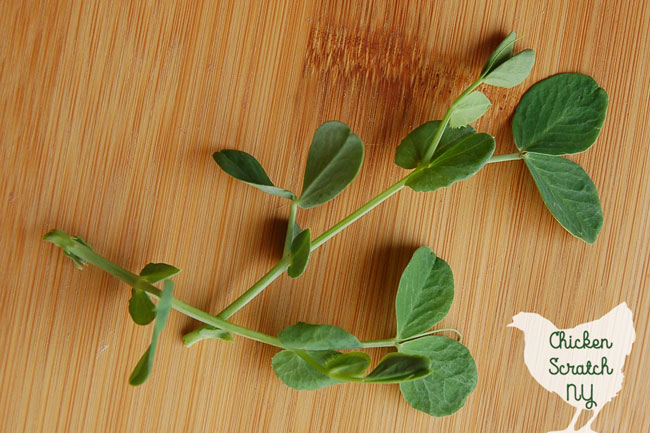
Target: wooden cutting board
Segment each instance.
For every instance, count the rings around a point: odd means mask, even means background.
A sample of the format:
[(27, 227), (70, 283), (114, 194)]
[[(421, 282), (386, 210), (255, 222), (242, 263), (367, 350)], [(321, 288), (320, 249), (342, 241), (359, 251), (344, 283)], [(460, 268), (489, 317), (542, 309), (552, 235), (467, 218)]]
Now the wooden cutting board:
[[(251, 1), (71, 1), (47, 2), (9, 0), (0, 4), (0, 270), (0, 431), (14, 432), (545, 432), (566, 427), (574, 409), (533, 381), (523, 362), (523, 336), (505, 326), (517, 311), (535, 311), (563, 328), (596, 319), (624, 300), (635, 313), (637, 341), (625, 366), (626, 382), (618, 397), (604, 408), (594, 426), (600, 432), (650, 432), (649, 248), (650, 156), (649, 152), (650, 4), (646, 2), (596, 1), (281, 2)], [(476, 359), (480, 383), (461, 412), (440, 420), (411, 409), (395, 386), (344, 385), (315, 392), (297, 392), (282, 385), (269, 366), (275, 349), (239, 338), (233, 343), (209, 341), (186, 350), (180, 336), (198, 323), (174, 312), (160, 342), (152, 377), (143, 387), (129, 387), (127, 377), (148, 343), (151, 329), (134, 326), (127, 313), (128, 287), (94, 268), (77, 271), (59, 250), (39, 240), (43, 233), (57, 227), (85, 238), (96, 250), (135, 272), (151, 260), (178, 265), (177, 297), (216, 313), (268, 270), (281, 254), (288, 202), (238, 183), (219, 171), (210, 154), (227, 146), (255, 154), (277, 184), (299, 191), (311, 135), (321, 122), (334, 118), (348, 124), (366, 143), (366, 157), (360, 176), (343, 195), (321, 207), (299, 213), (298, 222), (318, 234), (405, 174), (393, 164), (395, 146), (414, 126), (441, 116), (454, 97), (475, 78), (487, 56), (511, 29), (526, 37), (517, 46), (534, 48), (538, 58), (530, 78), (514, 89), (485, 88), (494, 106), (475, 126), (497, 138), (497, 154), (514, 152), (509, 120), (521, 95), (533, 83), (558, 72), (577, 71), (592, 75), (610, 96), (610, 109), (599, 140), (592, 150), (574, 157), (592, 176), (602, 199), (606, 223), (596, 243), (590, 246), (570, 236), (550, 217), (521, 161), (490, 165), (470, 180), (432, 194), (403, 191), (317, 251), (301, 279), (281, 278), (232, 320), (272, 334), (299, 320), (342, 326), (364, 339), (390, 337), (395, 325), (393, 301), (400, 273), (417, 246), (429, 245), (452, 266), (457, 298), (441, 326), (458, 328)], [(371, 351), (375, 360), (386, 351)]]

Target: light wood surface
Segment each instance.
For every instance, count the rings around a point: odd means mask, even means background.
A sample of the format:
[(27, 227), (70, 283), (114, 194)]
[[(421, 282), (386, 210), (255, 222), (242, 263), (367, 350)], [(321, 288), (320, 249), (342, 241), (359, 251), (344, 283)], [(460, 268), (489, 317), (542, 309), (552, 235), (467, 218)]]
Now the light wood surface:
[[(650, 432), (649, 267), (649, 177), (650, 3), (641, 1), (512, 1), (366, 2), (166, 1), (71, 1), (45, 2), (8, 0), (0, 3), (0, 312), (0, 432), (545, 432), (566, 427), (574, 409), (533, 381), (523, 362), (523, 335), (505, 326), (518, 311), (535, 311), (564, 328), (598, 318), (623, 300), (634, 310), (637, 340), (625, 367), (626, 381), (618, 397), (604, 408), (594, 426), (600, 433)], [(366, 143), (366, 157), (360, 176), (342, 196), (322, 207), (298, 213), (298, 222), (318, 234), (403, 175), (393, 163), (395, 145), (416, 125), (441, 116), (452, 99), (472, 80), (501, 38), (513, 29), (526, 38), (517, 45), (537, 51), (537, 63), (528, 81), (513, 89), (485, 88), (494, 105), (476, 127), (497, 137), (497, 154), (514, 151), (509, 121), (519, 98), (532, 83), (557, 72), (576, 71), (591, 74), (610, 95), (610, 106), (601, 137), (591, 151), (574, 157), (591, 174), (601, 194), (605, 218), (603, 232), (592, 247), (570, 236), (552, 219), (520, 161), (491, 165), (472, 179), (431, 195), (403, 191), (317, 251), (302, 279), (281, 278), (232, 320), (272, 334), (299, 320), (339, 325), (366, 339), (391, 337), (395, 324), (393, 301), (400, 273), (416, 247), (428, 244), (452, 266), (457, 296), (443, 327), (458, 327), (476, 359), (480, 376), (478, 388), (459, 413), (440, 420), (415, 411), (402, 399), (397, 386), (344, 385), (316, 392), (298, 392), (283, 386), (269, 365), (275, 349), (251, 341), (206, 342), (186, 350), (180, 336), (198, 323), (173, 312), (160, 343), (152, 377), (143, 387), (129, 387), (127, 377), (148, 343), (151, 329), (134, 326), (127, 314), (128, 287), (92, 267), (79, 273), (59, 250), (39, 240), (48, 229), (61, 228), (86, 239), (97, 251), (136, 272), (148, 261), (164, 261), (184, 269), (177, 279), (177, 297), (216, 313), (271, 267), (281, 254), (288, 203), (236, 182), (218, 170), (210, 154), (226, 146), (255, 154), (277, 184), (298, 191), (312, 134), (319, 123), (332, 118), (348, 123)]]

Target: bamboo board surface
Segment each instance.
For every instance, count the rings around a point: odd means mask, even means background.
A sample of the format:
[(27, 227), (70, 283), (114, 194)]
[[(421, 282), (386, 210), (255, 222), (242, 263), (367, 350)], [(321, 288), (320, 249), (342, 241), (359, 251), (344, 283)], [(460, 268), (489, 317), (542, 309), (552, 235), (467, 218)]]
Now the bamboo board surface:
[[(535, 311), (563, 328), (596, 319), (624, 300), (635, 313), (637, 340), (625, 367), (626, 381), (618, 397), (606, 406), (593, 426), (602, 433), (650, 431), (649, 288), (650, 108), (650, 4), (646, 2), (580, 1), (299, 2), (189, 1), (144, 2), (78, 1), (41, 2), (8, 0), (0, 3), (0, 289), (0, 432), (544, 432), (566, 427), (574, 409), (533, 381), (523, 362), (523, 336), (505, 326), (518, 311)], [(298, 213), (298, 223), (319, 234), (404, 174), (392, 163), (398, 141), (419, 123), (440, 117), (453, 98), (473, 79), (500, 39), (513, 29), (526, 38), (517, 45), (537, 51), (536, 66), (526, 83), (513, 89), (486, 88), (494, 106), (475, 126), (496, 136), (497, 154), (514, 152), (509, 120), (520, 97), (532, 83), (557, 72), (577, 71), (592, 75), (610, 96), (610, 109), (601, 136), (592, 150), (574, 157), (592, 175), (603, 202), (605, 224), (597, 242), (592, 247), (566, 234), (546, 210), (522, 162), (492, 164), (468, 181), (429, 195), (405, 190), (316, 251), (304, 276), (294, 281), (284, 275), (232, 320), (272, 334), (299, 320), (338, 325), (365, 339), (390, 337), (394, 331), (393, 301), (400, 274), (416, 247), (427, 244), (450, 264), (457, 284), (454, 305), (441, 326), (459, 328), (479, 367), (479, 385), (460, 412), (440, 420), (411, 409), (395, 386), (344, 385), (315, 392), (298, 392), (283, 386), (269, 364), (275, 349), (251, 341), (205, 342), (186, 350), (180, 335), (198, 323), (173, 312), (159, 346), (152, 377), (143, 387), (129, 387), (127, 378), (149, 341), (151, 329), (134, 326), (127, 314), (128, 287), (92, 266), (79, 273), (59, 250), (39, 240), (46, 231), (57, 227), (84, 238), (99, 252), (134, 272), (150, 261), (164, 261), (184, 269), (176, 279), (176, 297), (216, 313), (267, 271), (281, 254), (288, 202), (238, 183), (219, 171), (210, 154), (226, 146), (255, 154), (277, 184), (298, 191), (312, 134), (320, 123), (333, 118), (347, 123), (366, 143), (366, 157), (360, 176), (342, 195), (322, 207)], [(371, 351), (376, 360), (386, 350)]]

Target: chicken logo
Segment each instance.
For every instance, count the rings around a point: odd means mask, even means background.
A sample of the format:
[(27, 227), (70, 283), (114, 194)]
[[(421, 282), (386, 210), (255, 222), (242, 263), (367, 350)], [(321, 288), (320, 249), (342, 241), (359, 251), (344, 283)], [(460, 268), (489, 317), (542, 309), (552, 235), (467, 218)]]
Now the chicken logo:
[(624, 377), (622, 371), (627, 356), (630, 352), (635, 336), (632, 314), (626, 303), (622, 303), (598, 320), (580, 325), (574, 328), (561, 330), (548, 320), (535, 313), (521, 312), (513, 317), (513, 322), (508, 326), (520, 329), (524, 334), (524, 361), (533, 378), (548, 391), (558, 394), (563, 399), (577, 409), (568, 429), (551, 433), (576, 433), (575, 426), (582, 409), (592, 410), (592, 415), (585, 425), (576, 432), (583, 433), (595, 433), (591, 428), (592, 423), (605, 404), (614, 398), (622, 387)]

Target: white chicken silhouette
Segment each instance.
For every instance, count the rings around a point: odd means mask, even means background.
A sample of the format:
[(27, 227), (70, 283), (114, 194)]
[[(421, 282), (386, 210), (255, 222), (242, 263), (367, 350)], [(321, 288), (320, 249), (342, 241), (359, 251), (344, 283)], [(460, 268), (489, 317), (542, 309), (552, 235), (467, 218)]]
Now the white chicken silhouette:
[(513, 322), (507, 326), (517, 328), (523, 331), (525, 340), (524, 357), (525, 363), (533, 378), (547, 390), (556, 393), (577, 410), (567, 429), (551, 433), (566, 433), (575, 432), (575, 426), (582, 409), (593, 410), (592, 416), (578, 433), (595, 433), (591, 428), (592, 423), (605, 404), (614, 398), (622, 387), (623, 379), (622, 369), (635, 339), (635, 333), (631, 311), (625, 301), (596, 321), (586, 323), (571, 329), (560, 330), (550, 321), (535, 313), (521, 312), (513, 317)]

